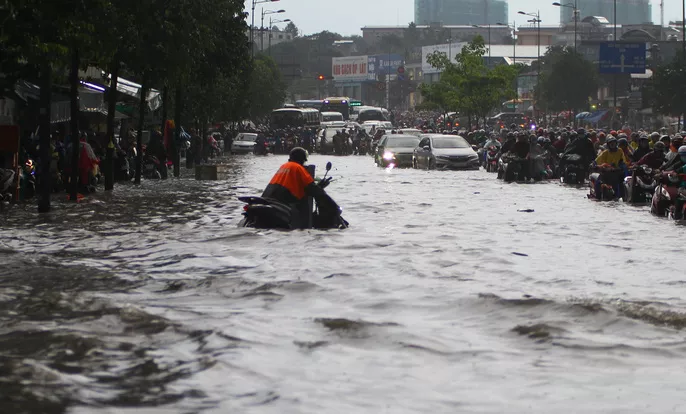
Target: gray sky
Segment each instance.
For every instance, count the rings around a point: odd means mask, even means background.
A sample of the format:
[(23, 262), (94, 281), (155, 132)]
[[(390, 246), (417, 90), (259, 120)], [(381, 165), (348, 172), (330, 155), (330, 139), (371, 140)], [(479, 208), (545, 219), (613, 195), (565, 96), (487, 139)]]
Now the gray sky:
[[(291, 19), (305, 35), (327, 30), (345, 35), (361, 35), (360, 27), (374, 25), (406, 25), (414, 19), (414, 0), (279, 0), (278, 2), (257, 4), (255, 11), (255, 25), (260, 27), (261, 9), (270, 10), (287, 10), (282, 14), (265, 16), (265, 25), (268, 25), (269, 17), (275, 19)], [(516, 21), (518, 25), (525, 23), (525, 16), (517, 15), (517, 11), (534, 12), (539, 8), (543, 25), (559, 24), (559, 8), (551, 5), (554, 0), (509, 0), (509, 22)], [(681, 20), (681, 0), (665, 0), (665, 21), (674, 20)], [(653, 21), (659, 22), (659, 0), (653, 0)], [(246, 10), (249, 14), (252, 6), (252, 0), (245, 0)]]

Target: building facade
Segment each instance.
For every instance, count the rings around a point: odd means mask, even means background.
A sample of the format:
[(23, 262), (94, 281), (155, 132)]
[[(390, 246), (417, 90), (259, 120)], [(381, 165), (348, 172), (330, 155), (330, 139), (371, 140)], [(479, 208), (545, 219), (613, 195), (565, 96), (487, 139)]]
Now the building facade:
[[(652, 22), (652, 10), (650, 0), (616, 0), (617, 12), (617, 24), (644, 24)], [(606, 18), (609, 22), (614, 24), (614, 8), (615, 0), (576, 0), (579, 11), (579, 21), (590, 16), (601, 16)], [(569, 7), (560, 7), (560, 21), (563, 23), (573, 21), (573, 8)]]
[(508, 21), (508, 5), (506, 1), (502, 0), (415, 0), (415, 24), (420, 25), (427, 25), (435, 23), (440, 23), (444, 25), (494, 25), (500, 22), (504, 23)]

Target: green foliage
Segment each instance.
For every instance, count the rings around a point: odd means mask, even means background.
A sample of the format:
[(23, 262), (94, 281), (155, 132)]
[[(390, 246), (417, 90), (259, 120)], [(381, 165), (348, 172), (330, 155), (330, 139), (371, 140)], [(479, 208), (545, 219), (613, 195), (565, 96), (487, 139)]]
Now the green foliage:
[(298, 28), (293, 21), (290, 21), (284, 29), (284, 32), (291, 34), (294, 38), (298, 37), (300, 33), (299, 29)]
[(268, 116), (272, 110), (282, 106), (286, 97), (286, 86), (282, 79), (281, 74), (275, 62), (272, 58), (265, 56), (260, 56), (255, 59), (251, 76), (251, 80), (249, 90), (249, 94), (252, 104), (252, 117), (259, 118), (264, 118)]
[(457, 112), (469, 118), (485, 118), (505, 100), (510, 99), (515, 96), (513, 82), (520, 68), (505, 65), (501, 65), (491, 69), (487, 67), (483, 58), (487, 50), (482, 37), (476, 37), (474, 41), (465, 46), (456, 57), (456, 62), (450, 62), (447, 56), (440, 52), (435, 52), (427, 57), (427, 63), (442, 71), (440, 81), (433, 84), (424, 84), (421, 88), (422, 94), (427, 104), (440, 108), (444, 112)]
[(597, 71), (593, 64), (585, 59), (571, 48), (556, 46), (549, 49), (541, 62), (540, 90), (536, 92), (537, 100), (552, 111), (560, 111), (586, 107), (589, 97), (597, 93), (598, 85), (598, 78)]
[(647, 89), (647, 95), (650, 99), (656, 112), (664, 115), (675, 116), (683, 116), (686, 112), (686, 102), (683, 98), (686, 94), (686, 56), (679, 52), (676, 57), (669, 63), (659, 66), (653, 74), (652, 82)]
[(78, 50), (82, 66), (96, 66), (107, 70), (115, 60), (122, 63), (122, 72), (137, 81), (147, 79), (150, 87), (161, 88), (165, 86), (187, 90), (186, 108), (192, 118), (221, 120), (233, 118), (235, 112), (246, 112), (248, 87), (251, 69), (243, 0), (65, 0), (50, 2), (39, 0), (6, 0), (0, 11), (0, 41), (0, 70), (4, 75), (0, 86), (8, 90), (20, 76), (31, 80), (36, 68), (46, 59), (65, 74), (73, 51)]

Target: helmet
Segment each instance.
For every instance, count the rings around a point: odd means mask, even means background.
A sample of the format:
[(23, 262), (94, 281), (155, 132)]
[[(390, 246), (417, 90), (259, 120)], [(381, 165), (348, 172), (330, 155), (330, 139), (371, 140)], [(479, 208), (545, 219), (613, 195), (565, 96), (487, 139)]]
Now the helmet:
[(539, 136), (537, 140), (538, 144), (542, 145), (542, 147), (545, 143), (546, 138), (542, 136)]
[[(648, 141), (650, 140), (648, 136), (646, 135), (640, 135), (639, 137), (639, 141), (646, 140), (644, 141)], [(658, 136), (659, 138), (659, 133)]]
[(653, 150), (657, 152), (657, 151), (664, 152), (666, 148), (665, 142), (659, 141), (655, 143), (653, 147)]
[(618, 142), (617, 138), (612, 135), (610, 135), (610, 136), (606, 141), (607, 144), (614, 143), (618, 143)]
[(627, 146), (628, 144), (628, 140), (626, 138), (622, 137), (623, 138), (619, 138), (617, 141), (619, 145)]
[(662, 135), (660, 139), (661, 142), (665, 142), (667, 143), (671, 142), (671, 139), (669, 135)]
[(673, 144), (677, 142), (682, 142), (683, 144), (684, 138), (682, 136), (678, 135), (676, 135), (673, 139), (672, 137), (672, 142)]
[(604, 139), (606, 136), (607, 135), (603, 132), (600, 132), (598, 135), (599, 138)]
[(577, 134), (580, 135), (584, 136), (586, 134), (586, 130), (582, 128), (580, 128), (577, 130)]
[(651, 139), (655, 140), (659, 140), (660, 136), (661, 135), (657, 132), (653, 132), (650, 136)]
[(680, 146), (678, 150), (678, 153), (680, 157), (686, 156), (686, 146)]
[(300, 164), (304, 164), (307, 160), (308, 156), (307, 152), (304, 148), (300, 147), (295, 147), (290, 151), (289, 156), (289, 161), (295, 162)]
[(510, 131), (507, 135), (507, 139), (513, 139), (515, 138), (515, 134), (511, 132)]
[(617, 135), (617, 131), (613, 130), (611, 132), (610, 130), (610, 135), (612, 135), (616, 137)]

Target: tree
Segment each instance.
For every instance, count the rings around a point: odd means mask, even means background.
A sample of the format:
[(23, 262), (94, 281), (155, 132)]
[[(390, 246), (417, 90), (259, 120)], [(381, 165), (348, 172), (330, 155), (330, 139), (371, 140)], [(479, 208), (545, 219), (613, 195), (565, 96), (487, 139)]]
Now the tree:
[(651, 101), (656, 112), (664, 115), (680, 117), (686, 115), (686, 102), (683, 98), (686, 92), (686, 56), (682, 53), (678, 53), (676, 57), (669, 63), (659, 66), (655, 71), (650, 85), (647, 89), (647, 94)]
[(255, 58), (249, 91), (250, 97), (252, 104), (251, 109), (252, 111), (251, 116), (254, 118), (266, 118), (271, 112), (274, 109), (282, 106), (286, 96), (286, 86), (282, 79), (281, 74), (274, 60), (270, 57), (261, 55)]
[(284, 29), (284, 32), (291, 34), (293, 38), (297, 38), (298, 37), (300, 32), (298, 28), (293, 21), (290, 21)]
[(576, 110), (586, 106), (589, 98), (597, 92), (598, 86), (598, 78), (597, 71), (593, 64), (585, 59), (571, 48), (557, 46), (551, 48), (542, 59), (541, 68), (540, 91), (536, 92), (537, 100), (553, 111)]
[(467, 117), (470, 127), (472, 119), (484, 119), (505, 100), (510, 99), (515, 96), (513, 84), (519, 69), (511, 66), (501, 65), (491, 69), (487, 67), (484, 58), (486, 48), (482, 37), (477, 36), (474, 41), (465, 46), (456, 57), (456, 63), (450, 62), (447, 56), (440, 52), (435, 52), (427, 57), (427, 63), (442, 71), (440, 81), (433, 85), (422, 86), (422, 91), (425, 99), (442, 109), (445, 113), (451, 110)]

